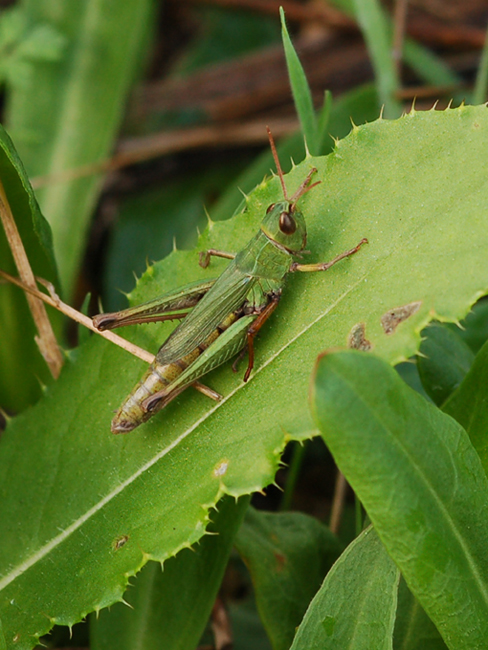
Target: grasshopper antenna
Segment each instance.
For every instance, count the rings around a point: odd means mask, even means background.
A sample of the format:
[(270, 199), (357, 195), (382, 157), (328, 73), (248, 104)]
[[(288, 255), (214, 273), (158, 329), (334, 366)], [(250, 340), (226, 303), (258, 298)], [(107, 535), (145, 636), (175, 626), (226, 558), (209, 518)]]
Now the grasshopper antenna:
[(284, 197), (291, 205), (295, 205), (299, 198), (311, 189), (320, 183), (320, 180), (310, 185), (310, 181), (313, 175), (317, 171), (315, 167), (311, 169), (300, 186), (291, 198), (288, 197), (286, 187), (284, 180), (284, 176), (277, 153), (275, 143), (269, 127), (267, 125), (266, 127), (270, 144), (278, 175), (282, 186)]
[(282, 186), (284, 197), (287, 201), (288, 199), (287, 192), (284, 180), (284, 176), (277, 153), (275, 143), (271, 132), (269, 126), (266, 126), (266, 128), (273, 156), (278, 174)]

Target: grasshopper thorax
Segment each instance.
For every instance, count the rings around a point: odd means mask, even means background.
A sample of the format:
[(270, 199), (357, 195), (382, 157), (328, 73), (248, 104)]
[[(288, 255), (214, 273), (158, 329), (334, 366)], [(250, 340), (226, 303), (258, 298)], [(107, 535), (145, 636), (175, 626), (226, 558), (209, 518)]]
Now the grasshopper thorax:
[(305, 248), (307, 236), (305, 220), (300, 210), (298, 210), (295, 203), (285, 200), (270, 205), (267, 210), (266, 214), (261, 225), (262, 232), (274, 243), (292, 253), (297, 253)]

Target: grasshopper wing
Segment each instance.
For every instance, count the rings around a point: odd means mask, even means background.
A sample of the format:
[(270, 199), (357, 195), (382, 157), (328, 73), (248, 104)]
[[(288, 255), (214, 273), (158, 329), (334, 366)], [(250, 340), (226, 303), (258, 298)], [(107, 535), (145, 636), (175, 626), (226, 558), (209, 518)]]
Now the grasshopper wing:
[(232, 261), (209, 291), (181, 324), (176, 328), (161, 347), (156, 357), (157, 362), (162, 365), (173, 362), (184, 357), (197, 347), (232, 313), (241, 309), (251, 294), (256, 281), (254, 277), (242, 273)]

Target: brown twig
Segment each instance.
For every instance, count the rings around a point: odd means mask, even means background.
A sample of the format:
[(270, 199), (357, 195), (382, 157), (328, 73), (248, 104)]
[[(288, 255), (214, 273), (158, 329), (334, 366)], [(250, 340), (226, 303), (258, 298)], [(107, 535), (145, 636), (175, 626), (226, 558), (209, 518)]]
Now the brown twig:
[(411, 86), (403, 88), (397, 91), (395, 95), (397, 99), (404, 100), (413, 99), (436, 98), (447, 95), (452, 96), (452, 92), (459, 91), (462, 86), (450, 84), (449, 85), (429, 86)]
[(211, 624), (215, 642), (215, 650), (230, 650), (233, 645), (232, 629), (228, 614), (221, 596), (217, 596), (211, 614)]
[[(59, 173), (36, 177), (31, 180), (32, 187), (36, 189), (51, 184), (68, 182), (79, 178), (93, 175), (104, 172), (114, 171), (130, 165), (171, 153), (212, 146), (232, 145), (244, 143), (265, 143), (267, 137), (262, 125), (262, 120), (243, 124), (204, 126), (191, 129), (184, 129), (168, 132), (166, 131), (148, 136), (136, 138), (124, 141), (119, 150), (112, 158)], [(270, 125), (277, 138), (294, 132), (299, 127), (297, 118), (270, 120)]]
[(392, 55), (398, 78), (400, 78), (401, 72), (401, 65), (403, 54), (403, 47), (405, 35), (408, 0), (396, 0), (393, 22), (394, 26), (392, 49)]
[[(63, 357), (60, 350), (45, 308), (41, 301), (31, 295), (27, 295), (27, 299), (38, 334), (35, 338), (38, 348), (54, 378), (59, 376), (63, 363)], [(13, 258), (23, 283), (27, 286), (36, 288), (34, 276), (22, 241), (16, 224), (2, 183), (0, 181), (0, 218), (2, 222)]]
[(52, 283), (42, 279), (37, 280), (48, 289), (50, 296), (12, 276), (4, 271), (0, 270), (0, 276), (19, 287), (28, 293), (43, 301), (47, 304), (60, 311), (70, 318), (122, 348), (137, 357), (148, 363), (152, 363), (154, 359), (154, 355), (110, 331), (100, 331), (94, 327), (91, 319), (62, 301), (56, 293)]
[(279, 15), (279, 8), (282, 7), (288, 19), (293, 21), (304, 22), (314, 22), (318, 21), (324, 24), (332, 27), (344, 29), (348, 31), (357, 29), (355, 22), (345, 14), (324, 2), (317, 4), (311, 3), (303, 4), (289, 0), (186, 0), (193, 3), (202, 4), (208, 4), (234, 8), (239, 9), (246, 9), (260, 13), (268, 14), (275, 17)]
[[(149, 352), (132, 343), (112, 332), (107, 330), (101, 331), (94, 326), (91, 319), (62, 301), (57, 294), (52, 283), (41, 278), (37, 278), (38, 282), (45, 286), (49, 293), (48, 295), (14, 277), (0, 269), (0, 276), (9, 282), (21, 288), (30, 295), (42, 301), (61, 312), (73, 320), (81, 324), (91, 331), (106, 339), (149, 364), (154, 361), (155, 356)], [(217, 401), (220, 399), (220, 395), (211, 389), (197, 381), (191, 384), (196, 390), (209, 397)]]

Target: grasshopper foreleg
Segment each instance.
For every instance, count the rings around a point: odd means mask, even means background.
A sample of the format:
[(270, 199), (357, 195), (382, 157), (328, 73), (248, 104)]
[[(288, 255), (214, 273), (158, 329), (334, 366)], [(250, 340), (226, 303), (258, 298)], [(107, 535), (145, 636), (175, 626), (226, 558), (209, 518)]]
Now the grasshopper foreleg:
[(199, 263), (202, 268), (207, 268), (210, 262), (211, 256), (221, 257), (227, 259), (235, 259), (235, 254), (225, 252), (214, 249), (208, 249), (208, 250), (200, 252), (199, 257)]
[(325, 263), (309, 264), (304, 265), (296, 262), (291, 265), (290, 271), (295, 272), (293, 271), (308, 272), (325, 271), (341, 260), (354, 254), (359, 251), (359, 250), (363, 244), (368, 243), (368, 239), (363, 238), (358, 245), (351, 249), (342, 253), (329, 262)]

